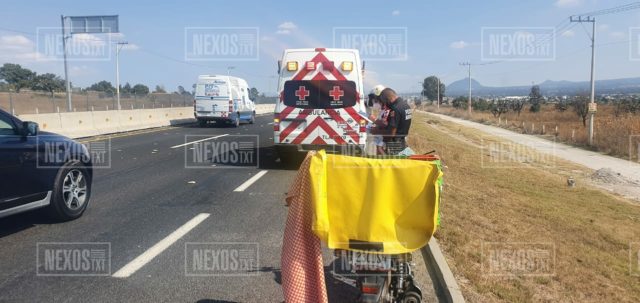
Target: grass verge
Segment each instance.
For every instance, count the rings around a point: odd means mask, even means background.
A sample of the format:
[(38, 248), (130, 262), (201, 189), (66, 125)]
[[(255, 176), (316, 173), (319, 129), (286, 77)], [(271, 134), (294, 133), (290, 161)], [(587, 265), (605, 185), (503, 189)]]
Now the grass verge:
[[(500, 139), (488, 137), (477, 131), (416, 112), (408, 144), (420, 153), (436, 149), (446, 165), (442, 210), (442, 225), (436, 235), (467, 300), (475, 302), (640, 302), (640, 250), (634, 243), (640, 242), (640, 206), (621, 198), (587, 186), (578, 178), (576, 187), (567, 187), (567, 176), (585, 168), (557, 159), (550, 161), (544, 157), (525, 157), (542, 161), (517, 162), (518, 157), (504, 158), (514, 160), (503, 167), (488, 164), (492, 155), (482, 147), (493, 142), (501, 143)], [(514, 147), (513, 153), (523, 153), (518, 147)]]

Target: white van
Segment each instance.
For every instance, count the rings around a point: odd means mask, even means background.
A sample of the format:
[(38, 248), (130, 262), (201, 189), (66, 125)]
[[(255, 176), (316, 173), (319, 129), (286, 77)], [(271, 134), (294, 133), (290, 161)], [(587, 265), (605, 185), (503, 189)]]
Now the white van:
[(198, 79), (196, 86), (194, 102), (194, 115), (201, 126), (205, 126), (209, 121), (231, 123), (237, 127), (242, 122), (254, 123), (255, 119), (255, 104), (249, 97), (249, 86), (245, 80), (237, 77), (216, 75), (200, 75)]
[(363, 89), (363, 69), (358, 50), (354, 49), (334, 49), (317, 48), (313, 49), (286, 49), (278, 66), (279, 78), (278, 89), (280, 93), (280, 98), (276, 105), (274, 116), (274, 143), (281, 160), (285, 161), (288, 153), (322, 149), (334, 151), (342, 150), (346, 147), (362, 151), (366, 142), (366, 110)]

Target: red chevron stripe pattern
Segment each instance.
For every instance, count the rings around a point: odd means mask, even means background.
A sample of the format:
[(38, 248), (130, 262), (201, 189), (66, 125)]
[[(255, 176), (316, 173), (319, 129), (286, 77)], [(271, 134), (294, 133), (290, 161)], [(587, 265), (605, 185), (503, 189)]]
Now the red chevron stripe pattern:
[[(292, 107), (286, 106), (278, 116), (281, 121), (289, 121), (288, 125), (281, 130), (278, 137), (280, 143), (296, 144), (331, 145), (336, 144), (340, 145), (349, 144), (364, 144), (358, 128), (353, 126), (355, 120), (356, 124), (361, 119), (355, 108), (351, 107), (340, 109), (325, 109), (321, 110), (303, 109), (303, 110)], [(318, 52), (310, 61), (314, 62), (317, 68), (313, 70), (302, 69), (292, 77), (292, 80), (348, 80), (322, 52)], [(346, 121), (344, 117), (348, 117), (350, 121)], [(360, 102), (358, 93), (358, 103)]]

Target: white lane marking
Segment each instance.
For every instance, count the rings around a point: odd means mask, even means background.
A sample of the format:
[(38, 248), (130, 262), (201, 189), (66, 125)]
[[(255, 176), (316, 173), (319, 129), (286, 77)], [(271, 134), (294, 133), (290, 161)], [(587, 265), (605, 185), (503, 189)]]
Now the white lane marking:
[(241, 192), (245, 190), (263, 176), (269, 171), (265, 170), (262, 170), (252, 177), (246, 181), (234, 190), (234, 192)]
[(267, 124), (269, 125), (273, 125), (275, 123), (271, 122), (269, 123)]
[(130, 276), (149, 262), (190, 231), (211, 215), (207, 213), (201, 213), (196, 216), (173, 232), (139, 256), (127, 264), (112, 275), (112, 277), (119, 278), (126, 278)]
[(217, 136), (216, 136), (199, 140), (194, 141), (183, 144), (178, 145), (170, 147), (173, 149), (184, 146), (200, 142), (204, 141), (211, 140), (222, 137), (228, 136), (230, 134), (225, 134)]

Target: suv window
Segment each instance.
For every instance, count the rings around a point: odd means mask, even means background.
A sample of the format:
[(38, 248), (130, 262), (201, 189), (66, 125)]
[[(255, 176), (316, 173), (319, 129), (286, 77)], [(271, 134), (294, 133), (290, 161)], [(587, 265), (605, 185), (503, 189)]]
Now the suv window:
[(0, 135), (14, 135), (17, 133), (13, 121), (7, 117), (3, 115), (0, 115)]

